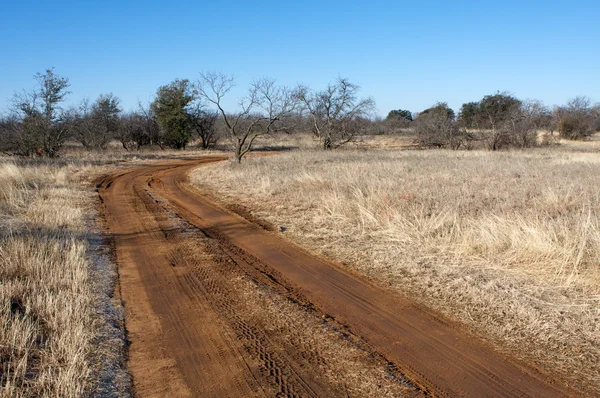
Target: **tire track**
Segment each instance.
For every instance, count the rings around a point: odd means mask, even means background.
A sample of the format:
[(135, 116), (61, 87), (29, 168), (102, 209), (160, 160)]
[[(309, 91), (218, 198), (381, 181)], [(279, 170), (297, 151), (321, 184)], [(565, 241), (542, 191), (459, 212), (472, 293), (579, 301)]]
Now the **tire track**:
[[(105, 179), (98, 187), (107, 221), (115, 242), (117, 262), (122, 275), (121, 284), (126, 313), (126, 323), (131, 341), (129, 366), (133, 375), (136, 394), (142, 396), (275, 396), (298, 397), (347, 396), (398, 396), (413, 392), (398, 378), (385, 372), (385, 361), (351, 345), (337, 334), (323, 329), (321, 320), (302, 306), (287, 300), (285, 287), (259, 271), (239, 254), (235, 255), (217, 239), (212, 238), (177, 215), (160, 193), (161, 180), (151, 180), (158, 166), (145, 168)], [(332, 352), (323, 352), (320, 347), (335, 346), (334, 353), (352, 360), (342, 364)], [(358, 373), (364, 371), (358, 381), (349, 379), (346, 373)]]
[[(162, 230), (181, 230), (181, 233), (171, 234), (169, 238), (173, 243), (175, 248), (170, 256), (171, 263), (190, 268), (194, 272), (186, 272), (182, 277), (188, 282), (184, 285), (187, 293), (192, 299), (208, 302), (221, 317), (226, 320), (249, 355), (260, 363), (260, 374), (274, 389), (275, 396), (298, 397), (314, 397), (344, 395), (341, 390), (336, 392), (336, 387), (312, 373), (315, 368), (324, 368), (329, 366), (327, 361), (306, 335), (312, 333), (299, 327), (286, 327), (285, 334), (289, 344), (281, 347), (281, 341), (275, 341), (258, 325), (256, 317), (248, 318), (248, 308), (236, 299), (244, 288), (255, 289), (259, 286), (243, 286), (232, 281), (241, 276), (250, 279), (253, 284), (257, 283), (256, 276), (268, 283), (274, 281), (261, 273), (252, 276), (254, 268), (238, 255), (233, 255), (230, 250), (226, 250), (218, 240), (207, 237), (172, 211), (163, 199), (159, 199), (157, 193), (145, 190), (149, 197), (168, 215), (155, 216), (163, 221)], [(405, 389), (398, 374), (387, 382), (399, 384), (399, 390)], [(270, 294), (278, 294), (263, 283), (262, 288)], [(205, 253), (210, 253), (210, 262), (198, 260), (207, 257)], [(179, 227), (173, 229), (173, 222)], [(378, 366), (384, 366), (380, 359)], [(339, 373), (339, 368), (331, 371)], [(269, 320), (262, 319), (263, 324)]]

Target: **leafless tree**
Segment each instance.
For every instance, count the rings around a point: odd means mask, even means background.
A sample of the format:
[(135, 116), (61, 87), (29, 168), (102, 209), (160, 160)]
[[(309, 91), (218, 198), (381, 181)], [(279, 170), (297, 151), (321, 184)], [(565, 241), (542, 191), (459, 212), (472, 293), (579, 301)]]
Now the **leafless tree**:
[(22, 148), (23, 130), (23, 122), (13, 115), (9, 116), (5, 116), (0, 119), (0, 152), (9, 155), (17, 154), (21, 155), (25, 155), (28, 153), (21, 153)]
[(121, 144), (124, 149), (128, 151), (132, 149), (140, 150), (143, 146), (150, 145), (159, 145), (162, 149), (164, 144), (162, 134), (155, 117), (149, 104), (145, 105), (140, 101), (138, 101), (138, 110), (121, 115), (117, 130), (114, 136)]
[(591, 100), (587, 97), (580, 96), (572, 99), (568, 102), (566, 106), (557, 107), (554, 112), (556, 121), (557, 129), (561, 137), (574, 140), (583, 139), (591, 135), (597, 130), (596, 125), (599, 116), (597, 112), (598, 108), (592, 106)]
[(337, 148), (353, 140), (361, 131), (362, 124), (356, 122), (362, 119), (368, 119), (375, 107), (374, 99), (368, 98), (358, 99), (359, 86), (344, 78), (339, 78), (333, 83), (329, 84), (325, 90), (314, 92), (305, 86), (299, 86), (295, 94), (312, 120), (311, 126), (312, 132), (321, 142), (323, 149), (327, 150)]
[(380, 122), (385, 126), (385, 130), (389, 133), (402, 133), (409, 129), (412, 125), (413, 121), (401, 116), (393, 115), (394, 116), (389, 116), (385, 119)]
[(144, 116), (138, 113), (132, 112), (121, 115), (119, 125), (115, 137), (126, 151), (129, 151), (133, 148), (140, 150), (142, 146), (149, 145), (150, 143), (150, 135), (147, 129), (147, 124)]
[(511, 113), (503, 125), (511, 139), (511, 143), (513, 147), (519, 147), (523, 148), (535, 146), (539, 144), (538, 135), (540, 131), (548, 128), (551, 123), (551, 114), (547, 107), (540, 101), (533, 100), (529, 100), (521, 103), (519, 107), (511, 110)]
[(192, 129), (201, 140), (201, 145), (203, 149), (207, 149), (216, 145), (219, 137), (217, 123), (220, 114), (216, 111), (209, 110), (201, 103), (196, 103), (190, 112), (191, 124)]
[(138, 101), (138, 108), (136, 114), (140, 116), (143, 119), (146, 133), (149, 137), (149, 145), (158, 145), (162, 149), (164, 149), (165, 143), (165, 139), (164, 132), (160, 128), (156, 115), (152, 108), (152, 103), (146, 103), (145, 105), (140, 101)]
[(79, 141), (86, 149), (105, 149), (109, 143), (117, 134), (119, 126), (119, 115), (121, 111), (119, 98), (111, 94), (101, 94), (94, 103), (90, 103), (89, 98), (84, 98), (77, 107), (70, 110), (67, 113), (72, 122), (72, 137)]
[(73, 126), (72, 137), (79, 142), (86, 148), (101, 146), (96, 143), (97, 136), (96, 135), (94, 123), (92, 119), (92, 105), (87, 97), (80, 101), (79, 105), (70, 109), (69, 112), (71, 113), (73, 120)]
[(239, 109), (234, 113), (229, 113), (224, 109), (223, 98), (234, 86), (234, 77), (220, 73), (210, 72), (201, 74), (196, 86), (200, 98), (215, 106), (219, 112), (233, 146), (235, 159), (240, 164), (242, 159), (252, 148), (253, 144), (257, 138), (274, 132), (286, 130), (290, 128), (285, 124), (286, 116), (294, 112), (297, 103), (293, 94), (289, 89), (275, 85), (275, 80), (267, 79), (260, 79), (251, 84), (247, 96), (239, 101)]

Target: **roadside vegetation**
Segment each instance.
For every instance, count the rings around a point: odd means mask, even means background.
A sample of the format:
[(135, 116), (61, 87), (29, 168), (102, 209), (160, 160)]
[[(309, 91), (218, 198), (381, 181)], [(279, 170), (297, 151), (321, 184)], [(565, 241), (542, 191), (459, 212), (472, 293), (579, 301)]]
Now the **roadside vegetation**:
[(101, 235), (93, 219), (95, 198), (88, 179), (98, 172), (98, 167), (67, 162), (26, 162), (2, 159), (0, 163), (0, 227), (2, 231), (0, 245), (0, 359), (0, 394), (4, 397), (76, 397), (112, 394), (127, 396), (128, 377), (124, 369), (122, 318), (119, 301), (113, 301), (114, 270), (101, 243)]
[(341, 263), (436, 309), (471, 328), (506, 352), (558, 372), (575, 383), (600, 391), (597, 375), (600, 371), (600, 226), (597, 219), (600, 214), (600, 166), (597, 141), (573, 146), (567, 142), (556, 147), (510, 152), (429, 150), (423, 151), (361, 151), (347, 150), (330, 153), (315, 150), (285, 153), (277, 156), (248, 158), (244, 168), (224, 163), (196, 169), (193, 182), (228, 203), (238, 203), (272, 224), (285, 227), (284, 236), (336, 262)]

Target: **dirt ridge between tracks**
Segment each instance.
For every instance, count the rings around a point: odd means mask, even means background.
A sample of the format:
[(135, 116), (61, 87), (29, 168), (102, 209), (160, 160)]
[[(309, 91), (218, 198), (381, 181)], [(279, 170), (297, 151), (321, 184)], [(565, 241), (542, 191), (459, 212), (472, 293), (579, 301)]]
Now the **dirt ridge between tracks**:
[(129, 335), (132, 341), (129, 366), (134, 378), (136, 393), (141, 396), (158, 396), (171, 393), (180, 396), (339, 396), (374, 394), (382, 395), (489, 396), (567, 396), (576, 394), (540, 370), (502, 356), (454, 324), (397, 294), (378, 287), (356, 274), (316, 257), (267, 230), (215, 204), (187, 183), (187, 172), (203, 163), (224, 160), (218, 156), (197, 160), (180, 160), (138, 167), (107, 176), (99, 185), (102, 210), (114, 240)]

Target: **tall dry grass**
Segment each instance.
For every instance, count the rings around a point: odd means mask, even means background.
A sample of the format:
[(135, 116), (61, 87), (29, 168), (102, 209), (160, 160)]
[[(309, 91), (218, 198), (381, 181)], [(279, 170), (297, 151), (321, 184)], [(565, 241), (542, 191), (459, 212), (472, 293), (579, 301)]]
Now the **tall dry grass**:
[[(1, 161), (0, 167), (0, 397), (75, 397), (99, 395), (104, 391), (127, 391), (125, 384), (116, 387), (115, 381), (118, 376), (120, 383), (127, 383), (126, 377), (116, 374), (118, 370), (108, 368), (107, 354), (114, 359), (110, 366), (120, 368), (121, 354), (118, 327), (107, 324), (119, 318), (118, 309), (108, 302), (114, 278), (106, 274), (101, 286), (102, 274), (111, 273), (105, 258), (103, 268), (92, 263), (90, 238), (99, 236), (93, 229), (94, 194), (87, 181), (90, 175), (101, 171), (98, 167), (81, 163), (32, 161), (19, 164), (12, 161)], [(112, 372), (112, 380), (107, 381), (107, 372)], [(103, 256), (96, 254), (94, 258), (98, 262)], [(114, 312), (108, 315), (108, 309)]]
[(397, 289), (463, 323), (492, 341), (502, 350), (534, 362), (591, 391), (600, 392), (600, 224), (600, 165), (597, 152), (550, 148), (516, 152), (384, 151), (298, 152), (263, 158), (250, 158), (241, 166), (225, 163), (198, 168), (192, 176), (194, 182), (224, 198), (244, 205), (272, 223), (287, 227), (286, 236), (318, 253), (344, 263), (392, 288)]
[(0, 343), (2, 370), (2, 392), (4, 396), (82, 396), (87, 390), (90, 371), (87, 358), (92, 349), (93, 325), (88, 325), (92, 319), (92, 299), (89, 291), (88, 270), (85, 256), (86, 244), (78, 235), (85, 232), (81, 204), (83, 195), (68, 188), (66, 170), (52, 167), (20, 167), (10, 163), (2, 163), (0, 167), (0, 211), (3, 227), (0, 249), (0, 298), (2, 317), (0, 328)]

